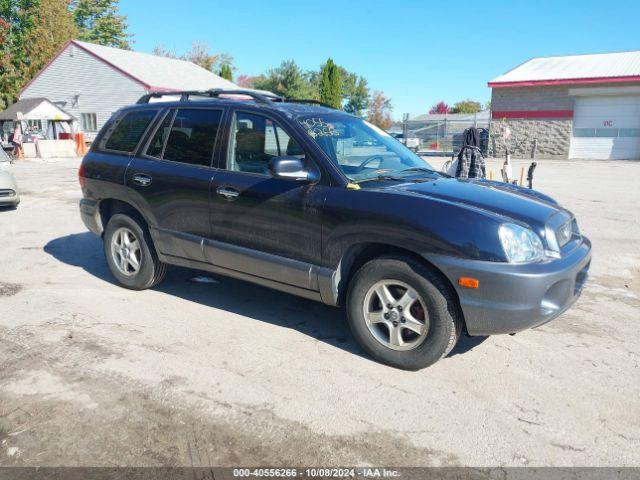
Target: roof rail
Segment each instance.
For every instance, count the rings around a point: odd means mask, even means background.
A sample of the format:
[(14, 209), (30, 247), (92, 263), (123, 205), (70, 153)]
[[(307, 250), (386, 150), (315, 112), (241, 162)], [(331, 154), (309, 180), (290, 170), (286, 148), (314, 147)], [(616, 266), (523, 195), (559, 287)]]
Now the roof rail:
[(306, 104), (310, 104), (319, 105), (327, 108), (334, 109), (334, 107), (320, 101), (311, 99), (287, 99), (283, 97), (277, 97), (273, 99), (274, 102), (293, 103)]
[(151, 98), (160, 98), (164, 96), (180, 96), (180, 101), (186, 101), (193, 96), (214, 98), (218, 98), (222, 95), (244, 95), (252, 98), (258, 103), (265, 104), (269, 104), (273, 102), (289, 103), (310, 104), (319, 105), (324, 107), (333, 109), (333, 107), (320, 101), (311, 99), (289, 99), (279, 96), (260, 93), (252, 90), (242, 89), (218, 89), (200, 90), (154, 92), (143, 95), (137, 102), (137, 104), (148, 104)]
[(250, 90), (238, 89), (227, 90), (218, 88), (219, 89), (199, 90), (176, 91), (154, 92), (143, 95), (137, 102), (137, 104), (148, 104), (151, 98), (160, 98), (166, 96), (180, 96), (180, 101), (186, 101), (193, 96), (214, 98), (218, 98), (222, 95), (241, 95), (248, 96), (254, 99), (257, 103), (268, 104), (274, 101), (281, 101), (281, 97), (274, 96), (273, 97)]

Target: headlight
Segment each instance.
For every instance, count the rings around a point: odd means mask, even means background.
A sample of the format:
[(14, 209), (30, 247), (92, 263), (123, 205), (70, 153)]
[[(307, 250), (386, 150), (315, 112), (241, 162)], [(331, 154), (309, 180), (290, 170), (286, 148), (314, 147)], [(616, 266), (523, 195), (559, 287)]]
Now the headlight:
[(544, 254), (544, 250), (540, 237), (530, 229), (514, 224), (508, 223), (502, 224), (499, 228), (499, 235), (507, 260), (511, 263), (524, 263), (533, 262), (541, 259)]

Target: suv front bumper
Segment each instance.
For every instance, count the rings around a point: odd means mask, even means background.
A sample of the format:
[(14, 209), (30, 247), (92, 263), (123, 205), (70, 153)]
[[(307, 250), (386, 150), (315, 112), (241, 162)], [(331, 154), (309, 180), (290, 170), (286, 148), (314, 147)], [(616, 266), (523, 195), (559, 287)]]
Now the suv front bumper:
[[(468, 260), (437, 255), (426, 255), (425, 258), (441, 270), (448, 278), (456, 289), (465, 319), (467, 330), (470, 335), (486, 335), (506, 333), (512, 333), (539, 326), (552, 320), (571, 307), (579, 297), (586, 281), (591, 259), (591, 242), (584, 236), (580, 245), (563, 258), (532, 264), (515, 264)], [(479, 286), (476, 290), (458, 286), (459, 277), (472, 277), (479, 280)]]

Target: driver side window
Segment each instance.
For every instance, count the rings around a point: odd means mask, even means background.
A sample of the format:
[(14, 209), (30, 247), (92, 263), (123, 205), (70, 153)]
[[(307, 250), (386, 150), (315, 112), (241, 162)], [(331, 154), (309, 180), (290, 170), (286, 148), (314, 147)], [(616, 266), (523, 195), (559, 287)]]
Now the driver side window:
[(273, 157), (287, 155), (296, 156), (300, 158), (304, 158), (304, 152), (297, 142), (286, 133), (276, 122), (269, 118), (261, 115), (245, 112), (235, 112), (229, 143), (227, 163), (227, 169), (234, 171), (269, 175), (269, 162)]

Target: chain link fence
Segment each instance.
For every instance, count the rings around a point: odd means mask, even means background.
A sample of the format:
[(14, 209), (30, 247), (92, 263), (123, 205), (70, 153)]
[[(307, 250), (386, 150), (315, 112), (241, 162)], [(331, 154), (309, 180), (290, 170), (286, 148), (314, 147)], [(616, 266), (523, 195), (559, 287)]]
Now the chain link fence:
[(405, 133), (408, 138), (417, 138), (421, 141), (418, 149), (421, 154), (449, 156), (459, 151), (463, 142), (463, 133), (467, 128), (476, 127), (480, 134), (480, 148), (485, 157), (489, 146), (489, 118), (476, 118), (472, 115), (465, 115), (465, 119), (457, 119), (452, 114), (451, 118), (423, 119), (406, 120), (398, 126)]

